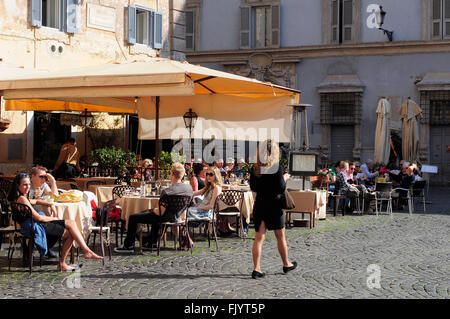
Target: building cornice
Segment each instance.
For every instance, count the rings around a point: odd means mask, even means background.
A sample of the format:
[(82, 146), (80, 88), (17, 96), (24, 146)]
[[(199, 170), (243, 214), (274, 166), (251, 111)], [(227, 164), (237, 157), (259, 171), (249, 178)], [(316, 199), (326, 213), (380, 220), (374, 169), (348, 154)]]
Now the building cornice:
[(186, 52), (186, 57), (188, 61), (192, 63), (201, 62), (221, 62), (229, 60), (234, 60), (247, 59), (250, 55), (258, 52), (271, 54), (274, 57), (291, 57), (296, 56), (302, 58), (322, 58), (352, 56), (384, 56), (414, 54), (439, 53), (450, 53), (450, 40), (441, 40), (439, 41), (419, 41), (397, 42), (383, 42), (355, 44), (327, 45), (306, 46), (296, 47), (273, 48), (244, 50), (199, 51), (191, 52)]

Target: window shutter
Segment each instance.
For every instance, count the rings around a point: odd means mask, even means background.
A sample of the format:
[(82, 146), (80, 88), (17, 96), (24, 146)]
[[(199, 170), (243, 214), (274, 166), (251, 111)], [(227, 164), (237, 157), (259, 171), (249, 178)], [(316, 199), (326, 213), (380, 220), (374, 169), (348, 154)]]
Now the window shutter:
[(194, 50), (195, 33), (194, 28), (195, 30), (195, 12), (193, 11), (187, 11), (185, 12), (186, 26), (186, 50)]
[(442, 28), (441, 23), (442, 23), (441, 18), (442, 16), (441, 11), (442, 13), (441, 6), (441, 0), (433, 0), (432, 13), (432, 38), (441, 38), (441, 32)]
[(353, 31), (353, 0), (343, 0), (343, 41), (345, 42), (352, 41), (353, 35), (352, 37)]
[(77, 14), (78, 0), (64, 0), (65, 4), (64, 2), (65, 8), (63, 18), (65, 21), (64, 26), (65, 24), (65, 32), (72, 33), (77, 33)]
[(42, 0), (31, 0), (31, 25), (34, 26), (41, 27), (42, 25)]
[(163, 46), (163, 16), (161, 13), (155, 12), (154, 15), (154, 48), (157, 49), (161, 49)]
[(240, 33), (240, 48), (243, 49), (249, 49), (251, 46), (251, 8), (247, 6), (242, 6), (240, 9), (241, 14)]
[(338, 0), (334, 0), (332, 1), (331, 20), (331, 31), (332, 33), (331, 38), (331, 42), (334, 43), (339, 43), (339, 7)]
[(280, 47), (280, 6), (278, 5), (274, 5), (272, 6), (271, 15), (272, 15), (271, 19), (272, 33), (271, 37), (272, 41), (272, 46), (276, 47)]
[(134, 6), (128, 6), (128, 35), (127, 40), (129, 44), (135, 44), (136, 42), (136, 7)]
[(450, 39), (450, 0), (444, 0), (443, 4), (444, 6), (443, 13), (444, 11), (444, 16), (443, 27), (444, 25), (443, 31), (443, 35), (444, 39)]

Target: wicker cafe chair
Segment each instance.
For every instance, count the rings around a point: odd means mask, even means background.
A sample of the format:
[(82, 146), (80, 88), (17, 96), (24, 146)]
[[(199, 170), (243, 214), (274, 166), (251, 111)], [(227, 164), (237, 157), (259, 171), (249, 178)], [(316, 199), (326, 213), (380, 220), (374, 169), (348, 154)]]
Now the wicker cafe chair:
[[(181, 250), (182, 246), (182, 229), (186, 230), (188, 245), (191, 250), (192, 255), (192, 247), (190, 243), (191, 241), (188, 230), (187, 217), (185, 220), (181, 220), (182, 215), (187, 209), (190, 205), (192, 200), (192, 196), (188, 195), (167, 195), (166, 200), (164, 198), (163, 200), (165, 208), (165, 212), (160, 218), (159, 227), (160, 225), (160, 232), (158, 240), (157, 254), (159, 257), (160, 251), (160, 245), (161, 239), (164, 235), (168, 226), (174, 226), (178, 228), (178, 236)], [(160, 198), (159, 205), (159, 209), (161, 212), (162, 202)], [(174, 248), (176, 251), (176, 238), (174, 235)]]
[[(3, 190), (0, 190), (0, 234), (1, 236), (0, 241), (0, 245), (4, 242), (4, 237), (9, 235), (9, 240), (10, 248), (15, 238), (14, 235), (15, 231), (16, 231), (14, 226), (10, 224), (11, 217), (11, 213), (9, 208), (9, 204), (7, 200), (6, 195)], [(9, 259), (9, 250), (8, 252), (8, 261)]]
[(12, 185), (12, 182), (10, 180), (2, 178), (0, 178), (0, 190), (2, 190), (6, 193), (4, 194), (8, 194)]
[(125, 176), (120, 176), (119, 178), (118, 176), (114, 182), (114, 185), (123, 185), (123, 183), (127, 183), (125, 184), (130, 185), (131, 183), (131, 179), (129, 177)]
[[(22, 238), (22, 242), (24, 261), (26, 256), (25, 251), (26, 244), (25, 242), (28, 238), (28, 254), (30, 274), (31, 274), (33, 266), (33, 260), (34, 238), (34, 222), (32, 218), (32, 212), (29, 206), (20, 203), (12, 202), (11, 203), (12, 218), (14, 222), (15, 236)], [(17, 227), (18, 222), (19, 224), (29, 218), (31, 219), (31, 236), (29, 237), (23, 236), (19, 231)], [(13, 240), (13, 245), (10, 245), (8, 252), (8, 260), (9, 262), (8, 267), (9, 272), (10, 270), (13, 255), (15, 250), (15, 244)], [(40, 266), (42, 266), (42, 256), (40, 256)], [(10, 251), (12, 246), (12, 253)]]
[[(101, 210), (101, 215), (96, 218), (100, 218), (99, 226), (89, 226), (90, 231), (95, 234), (94, 235), (93, 248), (95, 248), (95, 238), (97, 233), (99, 233), (101, 244), (102, 256), (105, 257), (105, 250), (104, 243), (108, 248), (109, 260), (111, 261), (112, 250), (110, 236), (110, 227), (106, 225), (108, 225), (109, 217), (115, 206), (115, 199), (106, 202), (103, 206)], [(90, 234), (87, 241), (89, 243)], [(103, 235), (106, 235), (106, 239), (104, 239)], [(104, 258), (102, 261), (104, 267)]]
[(105, 181), (97, 180), (99, 181), (95, 180), (94, 180), (92, 181), (88, 181), (86, 184), (86, 190), (89, 190), (89, 187), (92, 185), (106, 185), (106, 182)]
[[(217, 197), (227, 206), (229, 206), (224, 209), (220, 210), (217, 214), (218, 219), (220, 218), (235, 217), (236, 221), (236, 231), (239, 237), (243, 239), (243, 229), (242, 212), (241, 214), (242, 209), (244, 194), (245, 191), (241, 190), (223, 190), (221, 194)], [(239, 209), (237, 206), (239, 203)]]
[[(113, 199), (117, 200), (118, 198), (122, 198), (126, 191), (134, 191), (135, 189), (134, 187), (127, 185), (118, 185), (113, 188), (112, 193)], [(120, 226), (121, 240), (120, 242), (122, 245), (123, 241), (123, 237), (124, 229), (126, 221), (122, 219), (119, 220), (109, 220), (111, 224), (114, 224), (115, 228), (116, 247), (117, 246), (119, 246), (118, 241), (118, 232)], [(120, 206), (115, 206), (118, 208), (121, 210)]]

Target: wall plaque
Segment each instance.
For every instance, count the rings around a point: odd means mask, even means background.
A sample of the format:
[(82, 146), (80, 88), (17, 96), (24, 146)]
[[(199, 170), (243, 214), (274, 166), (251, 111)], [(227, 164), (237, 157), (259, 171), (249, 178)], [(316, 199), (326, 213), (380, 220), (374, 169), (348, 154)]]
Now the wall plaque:
[(116, 8), (109, 7), (93, 4), (87, 3), (87, 27), (94, 28), (108, 31), (115, 32), (116, 22)]

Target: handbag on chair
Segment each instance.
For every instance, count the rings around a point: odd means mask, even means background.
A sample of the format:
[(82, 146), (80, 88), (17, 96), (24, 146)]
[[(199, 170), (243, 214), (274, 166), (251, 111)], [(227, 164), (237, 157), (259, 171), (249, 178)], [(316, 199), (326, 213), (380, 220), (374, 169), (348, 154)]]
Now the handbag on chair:
[(295, 205), (293, 200), (291, 196), (287, 190), (284, 190), (286, 191), (278, 196), (280, 196), (281, 204), (281, 208), (285, 210), (290, 210), (295, 208)]

